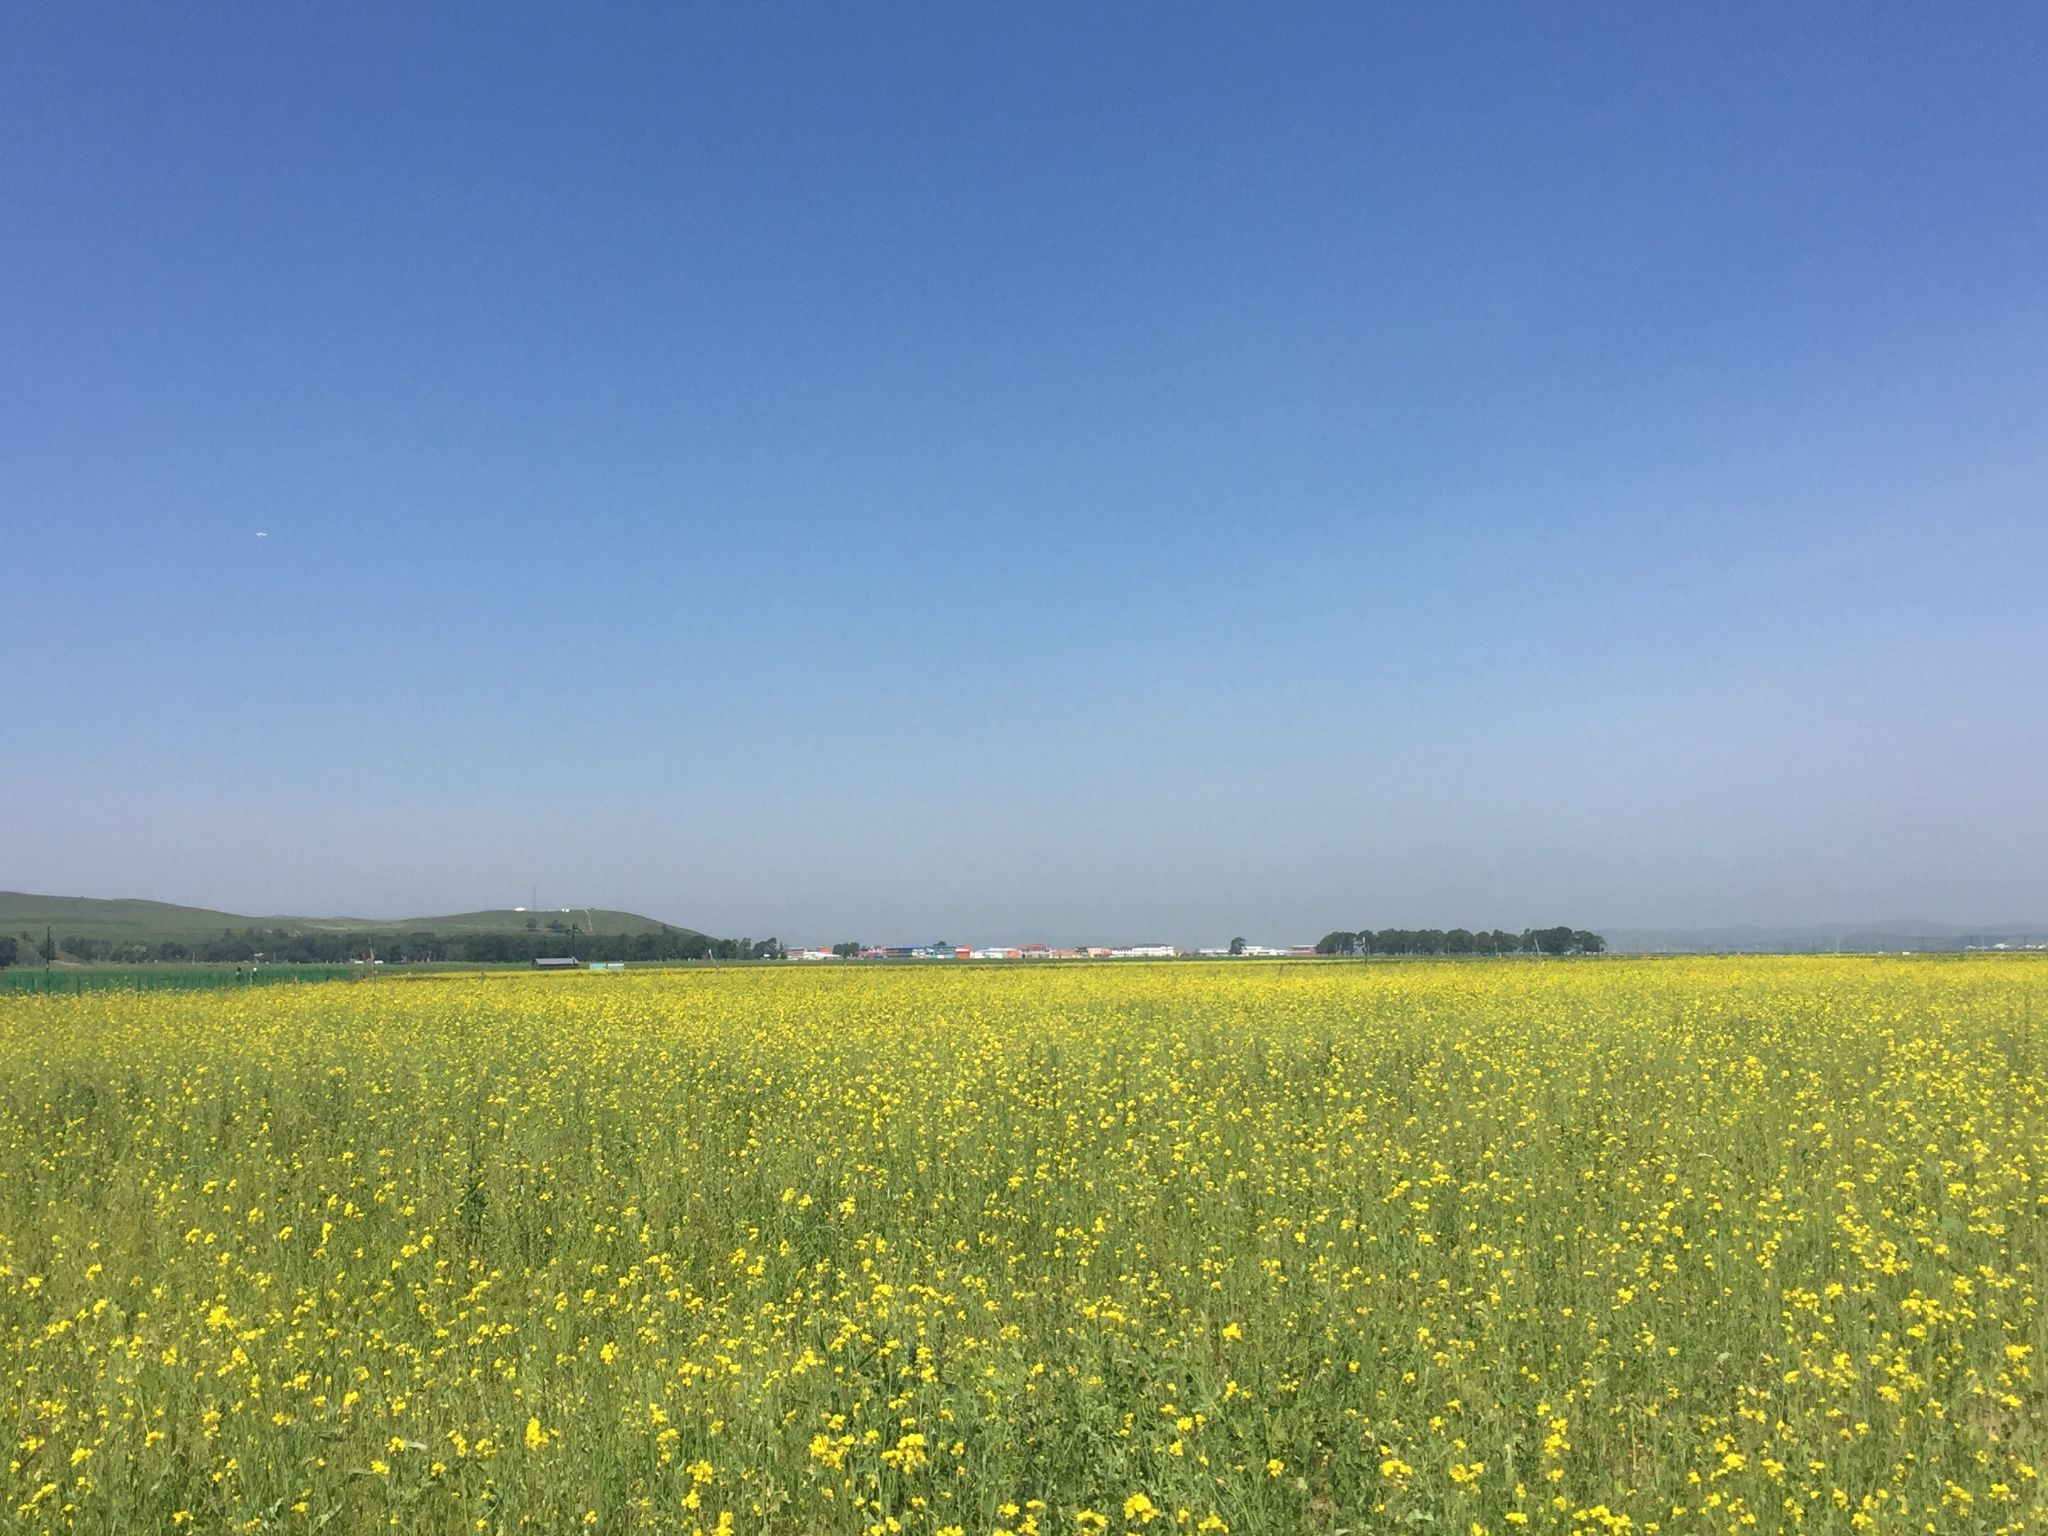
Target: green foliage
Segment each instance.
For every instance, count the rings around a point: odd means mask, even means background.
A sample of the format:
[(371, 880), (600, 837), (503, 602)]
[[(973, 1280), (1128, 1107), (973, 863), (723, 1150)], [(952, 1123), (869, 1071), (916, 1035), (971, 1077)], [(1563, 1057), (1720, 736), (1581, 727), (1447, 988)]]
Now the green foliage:
[(1553, 927), (1512, 934), (1499, 930), (1385, 930), (1333, 931), (1317, 942), (1318, 955), (1369, 955), (1396, 956), (1541, 954), (1548, 955), (1598, 954), (1605, 950), (1605, 941), (1598, 933), (1566, 927)]
[(716, 939), (693, 930), (663, 926), (636, 933), (585, 934), (579, 924), (554, 921), (543, 931), (450, 933), (423, 926), (404, 931), (346, 932), (251, 926), (238, 930), (227, 928), (201, 941), (169, 940), (153, 943), (70, 935), (55, 946), (57, 954), (88, 964), (341, 964), (371, 958), (390, 963), (525, 964), (541, 956), (566, 955), (587, 961), (643, 962), (779, 958), (783, 950), (777, 940)]
[(164, 965), (128, 964), (79, 968), (64, 965), (54, 969), (18, 967), (0, 973), (0, 994), (79, 994), (118, 991), (202, 991), (320, 981), (353, 979), (363, 974), (363, 967), (348, 965), (282, 965), (246, 966), (175, 964)]

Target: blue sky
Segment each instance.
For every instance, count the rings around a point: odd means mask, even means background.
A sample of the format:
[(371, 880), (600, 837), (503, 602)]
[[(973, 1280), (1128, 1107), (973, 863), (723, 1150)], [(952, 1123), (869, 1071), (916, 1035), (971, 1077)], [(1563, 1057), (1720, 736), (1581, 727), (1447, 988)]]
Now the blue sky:
[(118, 7), (14, 8), (0, 23), (0, 635), (8, 668), (0, 887), (384, 916), (525, 901), (615, 904), (724, 932), (792, 938), (1307, 938), (1336, 925), (2048, 919), (2048, 622), (2048, 109), (2040, 6), (1412, 7)]

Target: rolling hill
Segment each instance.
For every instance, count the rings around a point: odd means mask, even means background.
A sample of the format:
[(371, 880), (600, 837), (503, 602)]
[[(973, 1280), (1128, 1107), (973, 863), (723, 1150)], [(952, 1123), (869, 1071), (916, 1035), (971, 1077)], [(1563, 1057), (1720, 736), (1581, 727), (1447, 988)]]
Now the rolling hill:
[(573, 923), (588, 933), (609, 935), (672, 932), (689, 936), (694, 930), (623, 911), (587, 908), (541, 911), (502, 909), (388, 920), (336, 917), (253, 916), (141, 899), (106, 899), (0, 892), (0, 934), (41, 936), (47, 927), (58, 936), (149, 943), (201, 941), (219, 936), (223, 930), (284, 929), (292, 933), (408, 934), (426, 931), (445, 936), (526, 932), (528, 921)]

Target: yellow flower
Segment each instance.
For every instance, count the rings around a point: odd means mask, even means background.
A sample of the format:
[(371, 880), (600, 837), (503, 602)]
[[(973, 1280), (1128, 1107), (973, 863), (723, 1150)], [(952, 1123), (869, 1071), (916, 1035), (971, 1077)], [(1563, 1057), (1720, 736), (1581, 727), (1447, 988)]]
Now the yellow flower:
[[(647, 1474), (619, 1481), (617, 1525), (694, 1531), (738, 1516), (862, 1536), (936, 1536), (975, 1510), (1013, 1536), (1223, 1536), (1213, 1498), (1302, 1493), (1311, 1525), (1346, 1491), (1276, 1451), (1332, 1431), (1382, 1475), (1337, 1521), (1399, 1523), (1420, 1496), (1441, 1530), (1641, 1532), (2030, 1527), (2044, 1468), (2028, 1416), (2041, 1390), (2041, 1208), (2043, 956), (1978, 954), (1935, 959), (1799, 957), (1144, 966), (709, 968), (541, 982), (511, 974), (242, 990), (23, 996), (0, 986), (0, 1179), (0, 1352), (10, 1361), (12, 1529), (191, 1532), (203, 1489), (212, 1529), (245, 1536), (253, 1501), (302, 1525), (406, 1470), (457, 1503), (521, 1481), (571, 1531), (590, 1505), (567, 1423), (630, 1438)], [(1038, 1459), (1016, 1425), (1096, 1425), (1102, 1456)], [(285, 1482), (242, 1474), (231, 1455), (269, 1436), (302, 1441)], [(1510, 1361), (1479, 1413), (1469, 1385)], [(748, 1512), (769, 1487), (796, 1501), (780, 1513)], [(524, 1443), (521, 1478), (487, 1464)]]

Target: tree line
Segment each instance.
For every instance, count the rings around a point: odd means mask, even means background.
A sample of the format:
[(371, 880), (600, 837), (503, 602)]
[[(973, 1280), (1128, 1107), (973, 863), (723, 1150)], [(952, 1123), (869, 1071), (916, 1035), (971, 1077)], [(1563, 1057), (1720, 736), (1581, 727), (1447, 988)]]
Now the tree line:
[(145, 942), (69, 936), (54, 940), (0, 938), (0, 968), (36, 957), (102, 963), (221, 963), (334, 964), (373, 959), (395, 963), (527, 963), (546, 956), (568, 956), (585, 961), (677, 961), (781, 958), (782, 947), (776, 939), (720, 938), (668, 927), (639, 934), (587, 934), (577, 925), (552, 921), (543, 928), (536, 922), (524, 933), (442, 934), (424, 930), (405, 933), (296, 932), (282, 928), (224, 929), (220, 936), (208, 940)]
[(1316, 946), (1318, 955), (1487, 955), (1529, 954), (1558, 955), (1603, 953), (1606, 945), (1602, 936), (1593, 932), (1563, 926), (1525, 930), (1518, 935), (1501, 930), (1452, 929), (1331, 931)]

